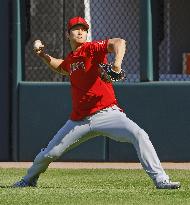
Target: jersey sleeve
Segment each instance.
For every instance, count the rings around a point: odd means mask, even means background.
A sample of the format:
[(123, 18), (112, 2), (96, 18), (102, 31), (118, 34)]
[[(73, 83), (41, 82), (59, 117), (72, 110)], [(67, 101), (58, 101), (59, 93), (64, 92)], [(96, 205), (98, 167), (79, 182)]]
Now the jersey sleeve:
[(90, 51), (95, 54), (107, 54), (108, 52), (107, 48), (108, 40), (99, 40), (101, 41), (97, 41), (91, 42), (90, 47)]
[(67, 71), (69, 70), (67, 70), (65, 61), (64, 59), (60, 65), (59, 65), (58, 69), (61, 71), (69, 72)]
[(67, 70), (65, 61), (63, 60), (61, 64), (55, 69), (53, 70), (56, 72), (60, 74), (66, 75), (64, 74), (68, 73), (68, 70)]

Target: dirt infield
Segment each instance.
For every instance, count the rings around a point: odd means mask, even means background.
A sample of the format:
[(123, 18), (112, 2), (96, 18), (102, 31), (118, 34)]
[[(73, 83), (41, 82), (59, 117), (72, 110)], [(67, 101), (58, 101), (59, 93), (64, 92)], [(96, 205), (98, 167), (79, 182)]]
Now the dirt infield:
[[(106, 162), (54, 162), (49, 165), (49, 168), (53, 168), (70, 169), (142, 169), (141, 164), (139, 163), (118, 163), (112, 162), (114, 163)], [(32, 162), (0, 162), (0, 168), (29, 168), (32, 164)], [(190, 170), (190, 163), (177, 163), (167, 162), (163, 162), (162, 165), (164, 169), (179, 169)]]

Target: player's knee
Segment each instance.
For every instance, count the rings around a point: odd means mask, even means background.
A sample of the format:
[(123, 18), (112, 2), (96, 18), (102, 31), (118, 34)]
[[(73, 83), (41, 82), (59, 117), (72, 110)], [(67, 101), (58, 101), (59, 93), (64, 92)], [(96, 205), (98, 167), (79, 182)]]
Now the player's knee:
[(145, 141), (149, 140), (149, 136), (148, 135), (143, 129), (139, 129), (136, 134), (136, 137), (137, 141), (143, 141), (141, 140)]

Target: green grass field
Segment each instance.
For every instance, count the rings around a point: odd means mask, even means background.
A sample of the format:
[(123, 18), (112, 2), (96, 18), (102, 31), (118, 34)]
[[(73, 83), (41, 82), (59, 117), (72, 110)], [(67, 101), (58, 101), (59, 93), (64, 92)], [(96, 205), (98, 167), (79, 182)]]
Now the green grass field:
[[(189, 185), (190, 172), (186, 170), (167, 170), (167, 173), (171, 176), (173, 180), (177, 180), (181, 181), (182, 185), (181, 189), (177, 190), (158, 190), (154, 187), (152, 182), (143, 170), (125, 170), (97, 169), (89, 170), (83, 169), (78, 170), (70, 169), (48, 169), (45, 173), (41, 175), (37, 188), (0, 188), (0, 205), (27, 205), (31, 204), (38, 205), (47, 205), (51, 204), (58, 205), (65, 205), (69, 204), (78, 205), (100, 205), (98, 204), (107, 205), (118, 205), (122, 204), (137, 205), (190, 205), (190, 183)], [(24, 169), (0, 169), (1, 185), (9, 185), (21, 178), (24, 174), (26, 170)]]

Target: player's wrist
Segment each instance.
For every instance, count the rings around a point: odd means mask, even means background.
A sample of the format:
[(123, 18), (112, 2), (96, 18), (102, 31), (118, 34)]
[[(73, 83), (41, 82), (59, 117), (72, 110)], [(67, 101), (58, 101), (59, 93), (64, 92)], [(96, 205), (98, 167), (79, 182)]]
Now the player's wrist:
[(118, 59), (115, 59), (115, 60), (112, 65), (113, 65), (112, 68), (112, 70), (116, 72), (120, 72), (121, 70), (121, 66), (122, 62)]
[(47, 54), (43, 52), (44, 53), (40, 53), (39, 56), (42, 60), (49, 63), (51, 61), (51, 57)]
[(113, 64), (112, 68), (111, 68), (113, 72), (118, 73), (122, 72), (121, 71), (121, 64), (120, 66), (118, 65)]
[(42, 52), (38, 53), (38, 56), (41, 58), (47, 58), (48, 54), (44, 53), (45, 52)]

